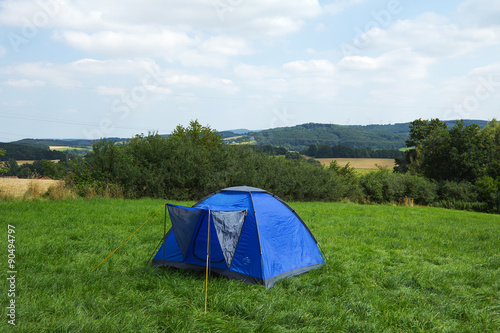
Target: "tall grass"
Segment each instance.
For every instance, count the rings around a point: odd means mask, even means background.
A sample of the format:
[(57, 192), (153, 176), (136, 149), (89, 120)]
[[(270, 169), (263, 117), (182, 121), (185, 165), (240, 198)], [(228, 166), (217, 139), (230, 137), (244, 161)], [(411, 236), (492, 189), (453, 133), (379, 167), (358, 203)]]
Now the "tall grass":
[(30, 179), (4, 179), (0, 185), (0, 201), (8, 201), (37, 200), (59, 200), (72, 199), (76, 198), (76, 192), (63, 181), (51, 181), (48, 185), (46, 180), (41, 180), (34, 178)]
[(25, 200), (36, 200), (41, 193), (41, 189), (37, 178), (33, 177), (31, 177), (26, 191), (23, 196), (24, 201)]
[[(291, 203), (292, 207), (302, 216), (318, 240), (327, 265), (297, 277), (281, 280), (271, 289), (214, 276), (209, 279), (208, 313), (204, 313), (204, 275), (182, 270), (155, 268), (146, 262), (161, 238), (164, 218), (162, 212), (155, 216), (133, 237), (94, 272), (93, 268), (163, 204), (162, 200), (145, 199), (137, 200), (107, 199), (98, 198), (66, 201), (18, 201), (0, 202), (0, 210), (3, 222), (16, 226), (17, 296), (17, 331), (24, 332), (498, 332), (500, 325), (500, 216), (418, 207), (369, 206), (335, 203)], [(8, 304), (6, 289), (1, 292), (2, 304)], [(4, 315), (0, 330), (8, 326)], [(6, 254), (7, 247), (5, 239), (2, 243)]]
[(50, 200), (58, 200), (75, 199), (76, 197), (76, 193), (68, 186), (65, 183), (61, 182), (57, 184), (48, 188), (47, 192), (44, 195), (44, 197), (49, 199)]

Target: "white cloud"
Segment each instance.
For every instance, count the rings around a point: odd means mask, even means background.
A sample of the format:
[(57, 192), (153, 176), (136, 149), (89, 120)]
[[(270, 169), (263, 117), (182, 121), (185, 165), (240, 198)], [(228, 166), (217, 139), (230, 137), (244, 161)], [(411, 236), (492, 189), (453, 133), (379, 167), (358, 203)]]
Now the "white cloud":
[(75, 31), (69, 31), (55, 35), (55, 38), (63, 41), (74, 48), (83, 50), (87, 52), (124, 57), (153, 56), (160, 57), (169, 61), (178, 61), (187, 66), (207, 66), (220, 67), (225, 65), (229, 57), (240, 55), (252, 54), (253, 50), (244, 39), (225, 36), (215, 36), (204, 39), (200, 37), (191, 37), (184, 33), (163, 30), (159, 32), (149, 31), (132, 33), (104, 31), (91, 34)]
[(339, 63), (339, 68), (350, 71), (369, 71), (376, 70), (378, 66), (374, 58), (363, 56), (347, 56), (342, 59)]
[(454, 16), (461, 25), (484, 27), (500, 26), (500, 1), (482, 0), (467, 0), (459, 6)]
[(461, 102), (469, 96), (475, 98), (482, 100), (484, 96), (500, 98), (500, 62), (498, 62), (483, 66), (478, 67), (460, 76), (455, 76), (443, 79), (440, 81), (442, 89), (440, 92), (444, 99), (450, 101)]
[(265, 66), (254, 66), (246, 64), (241, 64), (235, 67), (234, 71), (236, 76), (240, 78), (239, 83), (244, 91), (257, 88), (266, 92), (281, 95), (277, 99), (289, 94), (295, 96), (307, 96), (311, 98), (330, 99), (335, 95), (338, 87), (335, 65), (326, 59), (300, 60), (285, 63), (280, 67), (276, 68)]
[(172, 57), (177, 50), (186, 48), (195, 45), (196, 41), (182, 33), (177, 33), (166, 30), (158, 32), (145, 32), (131, 33), (108, 31), (102, 31), (92, 34), (76, 31), (67, 31), (54, 37), (60, 39), (69, 45), (75, 48), (90, 52), (112, 55), (125, 54), (129, 56), (134, 56), (143, 54), (158, 55), (165, 54), (165, 57)]
[(121, 88), (113, 87), (102, 86), (98, 86), (96, 89), (96, 92), (100, 95), (124, 95), (125, 93), (125, 89)]
[(2, 83), (5, 85), (13, 87), (22, 88), (41, 87), (46, 85), (46, 82), (39, 80), (29, 80), (23, 79), (17, 80), (11, 79), (4, 82)]
[[(28, 63), (13, 66), (0, 70), (0, 73), (11, 76), (25, 77), (21, 79), (12, 79), (3, 83), (12, 86), (23, 87), (41, 85), (47, 83), (52, 86), (71, 88), (76, 87), (90, 87), (99, 82), (95, 89), (96, 93), (100, 95), (122, 95), (128, 92), (121, 83), (117, 86), (116, 82), (121, 82), (121, 77), (128, 77), (127, 85), (134, 84), (156, 94), (168, 95), (172, 93), (172, 89), (209, 89), (218, 91), (228, 94), (235, 94), (239, 89), (231, 79), (216, 77), (205, 74), (188, 74), (174, 69), (162, 68), (152, 60), (108, 60), (82, 59), (68, 64), (60, 64), (44, 62)], [(112, 83), (110, 84), (102, 84), (103, 81)]]
[(277, 37), (285, 35), (299, 31), (304, 24), (303, 20), (298, 20), (290, 17), (282, 16), (275, 16), (269, 17), (255, 18), (251, 25), (254, 26), (254, 31), (269, 36)]
[(469, 27), (463, 27), (450, 23), (448, 19), (442, 16), (432, 13), (425, 13), (412, 20), (401, 20), (397, 21), (386, 30), (379, 29), (370, 34), (364, 36), (367, 41), (367, 49), (386, 50), (404, 48), (410, 48), (421, 55), (436, 58), (440, 58), (453, 57), (474, 51), (484, 46), (500, 44), (500, 29), (479, 28)]
[(324, 76), (327, 75), (331, 75), (334, 73), (335, 67), (330, 61), (322, 59), (317, 60), (313, 60), (305, 61), (301, 60), (287, 63), (283, 65), (283, 69), (290, 71), (292, 74), (313, 75), (311, 74)]
[(213, 54), (218, 54), (228, 56), (233, 56), (243, 54), (249, 54), (251, 51), (246, 43), (243, 39), (220, 36), (214, 36), (216, 37), (211, 37), (201, 43), (200, 47), (199, 47), (201, 51)]
[(7, 52), (7, 51), (1, 44), (0, 46), (0, 57), (3, 57)]
[(201, 29), (228, 33), (226, 29), (247, 34), (264, 33), (272, 35), (282, 35), (294, 30), (301, 25), (301, 20), (319, 15), (322, 12), (317, 0), (296, 0), (292, 5), (286, 0), (227, 1), (221, 1), (189, 0), (173, 3), (161, 0), (150, 0), (146, 5), (140, 2), (129, 0), (110, 0), (106, 1), (96, 0), (81, 1), (51, 0), (43, 1), (52, 5), (51, 9), (47, 11), (34, 0), (5, 0), (2, 5), (0, 13), (0, 19), (4, 24), (22, 27), (26, 21), (33, 21), (33, 15), (38, 12), (45, 13), (49, 18), (46, 26), (72, 30), (93, 31), (108, 30), (134, 32), (139, 27), (147, 26), (164, 28), (171, 27), (192, 31), (191, 26), (196, 26)]
[(25, 100), (16, 100), (12, 101), (2, 102), (2, 106), (4, 106), (10, 108), (16, 108), (20, 107), (33, 106), (32, 102), (29, 102)]
[(35, 80), (34, 82), (41, 80), (52, 86), (67, 88), (81, 87), (84, 80), (93, 80), (105, 78), (109, 80), (114, 78), (128, 76), (136, 77), (140, 80), (147, 76), (149, 72), (154, 70), (157, 65), (154, 61), (150, 60), (101, 60), (89, 59), (87, 58), (65, 64), (46, 62), (37, 62), (17, 64), (8, 67), (0, 68), (0, 73), (12, 77), (20, 77), (24, 80)]
[(324, 6), (323, 8), (324, 12), (331, 15), (335, 15), (339, 14), (344, 11), (348, 8), (362, 3), (366, 2), (366, 0), (335, 0), (335, 1), (331, 3)]
[(433, 62), (431, 58), (422, 56), (408, 48), (404, 49), (398, 49), (384, 54), (378, 57), (354, 56), (345, 57), (339, 62), (338, 67), (344, 79), (344, 84), (350, 84), (361, 85), (370, 82), (374, 82), (395, 83), (407, 80), (421, 79), (428, 76), (428, 66)]
[(279, 76), (280, 74), (279, 70), (266, 66), (258, 66), (250, 65), (242, 63), (234, 67), (234, 74), (238, 77), (244, 80), (256, 80), (261, 79), (264, 81), (272, 77)]

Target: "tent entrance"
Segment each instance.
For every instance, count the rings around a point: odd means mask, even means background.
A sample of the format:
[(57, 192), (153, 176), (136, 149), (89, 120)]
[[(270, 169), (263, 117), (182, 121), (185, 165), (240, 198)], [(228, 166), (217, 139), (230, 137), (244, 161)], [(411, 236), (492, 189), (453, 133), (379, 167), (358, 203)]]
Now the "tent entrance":
[[(207, 254), (208, 230), (210, 230), (210, 262), (214, 264), (219, 263), (226, 262), (228, 268), (230, 268), (237, 248), (245, 220), (246, 214), (246, 210), (211, 210), (209, 215), (209, 208), (197, 208), (177, 206), (168, 204), (168, 209), (175, 237), (183, 258), (183, 262), (190, 262), (192, 258), (197, 260), (201, 263), (206, 261)], [(207, 227), (210, 222), (210, 228)]]

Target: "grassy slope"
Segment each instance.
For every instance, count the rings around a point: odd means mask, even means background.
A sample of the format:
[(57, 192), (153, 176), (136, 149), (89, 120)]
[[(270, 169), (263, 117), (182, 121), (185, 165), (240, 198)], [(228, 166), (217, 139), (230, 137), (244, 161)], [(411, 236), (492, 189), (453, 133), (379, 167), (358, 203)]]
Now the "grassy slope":
[[(496, 332), (500, 327), (500, 239), (500, 216), (431, 208), (379, 206), (329, 203), (292, 203), (292, 207), (302, 216), (319, 241), (327, 263), (324, 267), (298, 277), (281, 280), (271, 289), (211, 276), (209, 284), (209, 312), (204, 314), (204, 275), (181, 270), (152, 268), (146, 262), (160, 238), (163, 228), (162, 213), (153, 218), (129, 241), (95, 271), (94, 267), (146, 220), (164, 202), (150, 199), (129, 201), (104, 199), (51, 202), (0, 202), (4, 232), (2, 247), (7, 255), (6, 223), (16, 226), (17, 296), (17, 331), (148, 332), (166, 331), (181, 332), (250, 332), (255, 331), (278, 332)], [(1, 303), (7, 304), (6, 284), (2, 284)], [(0, 330), (8, 325), (4, 315)]]

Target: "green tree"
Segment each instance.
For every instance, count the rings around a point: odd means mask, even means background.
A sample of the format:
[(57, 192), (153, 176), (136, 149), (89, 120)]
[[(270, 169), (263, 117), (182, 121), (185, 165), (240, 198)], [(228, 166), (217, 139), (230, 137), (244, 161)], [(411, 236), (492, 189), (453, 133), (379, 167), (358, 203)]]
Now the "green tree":
[(481, 141), (484, 145), (486, 152), (486, 160), (485, 174), (490, 176), (494, 178), (500, 178), (500, 123), (494, 118), (482, 129), (480, 135), (482, 139)]
[(17, 176), (17, 172), (19, 171), (19, 166), (16, 160), (12, 158), (9, 158), (9, 160), (5, 162), (4, 161), (4, 166), (7, 170), (8, 169), (6, 173), (7, 176)]
[(332, 153), (332, 151), (331, 146), (322, 143), (320, 144), (319, 144), (316, 155), (317, 158), (327, 158), (331, 157)]
[(316, 157), (318, 149), (317, 145), (315, 144), (310, 144), (308, 148), (304, 151), (304, 154), (310, 157)]
[(441, 121), (437, 118), (429, 121), (420, 119), (412, 121), (409, 126), (410, 130), (409, 137), (406, 141), (406, 146), (411, 149), (406, 150), (403, 157), (396, 157), (395, 160), (396, 166), (394, 167), (394, 171), (400, 173), (405, 173), (409, 171), (413, 174), (422, 174), (420, 159), (422, 158), (422, 148), (421, 146), (424, 140), (428, 138), (431, 133), (435, 130), (441, 130), (441, 133), (448, 128), (447, 124)]
[(487, 129), (482, 131), (476, 123), (465, 126), (463, 120), (457, 122), (452, 128), (448, 129), (447, 124), (433, 118), (430, 122), (419, 119), (411, 123), (410, 137), (407, 141), (407, 146), (414, 145), (414, 149), (407, 151), (404, 159), (396, 159), (395, 171), (404, 172), (409, 171), (413, 174), (421, 175), (436, 180), (446, 180), (474, 182), (479, 177), (488, 173), (489, 168), (493, 174), (497, 168), (488, 167), (499, 158), (493, 156), (498, 149), (495, 149), (495, 142), (491, 138), (495, 136), (497, 126), (493, 123)]
[[(4, 163), (3, 162), (0, 166), (0, 174), (3, 173), (8, 172), (9, 169), (7, 167), (6, 168)], [(5, 153), (5, 151), (1, 149), (0, 150), (0, 156), (3, 156)]]
[(410, 123), (409, 127), (410, 127), (409, 139), (406, 140), (406, 147), (415, 147), (419, 145), (432, 131), (438, 128), (444, 129), (448, 128), (447, 124), (441, 121), (437, 117), (436, 119), (432, 119), (429, 121), (420, 118)]
[(213, 129), (208, 126), (203, 126), (196, 120), (192, 120), (187, 128), (181, 125), (177, 125), (171, 135), (172, 138), (176, 138), (184, 141), (188, 141), (195, 145), (200, 146), (207, 148), (214, 148), (223, 144), (222, 135), (218, 134), (217, 130)]

